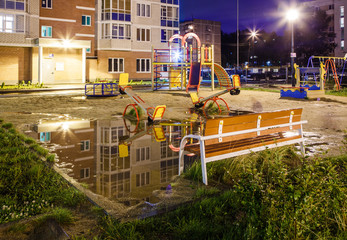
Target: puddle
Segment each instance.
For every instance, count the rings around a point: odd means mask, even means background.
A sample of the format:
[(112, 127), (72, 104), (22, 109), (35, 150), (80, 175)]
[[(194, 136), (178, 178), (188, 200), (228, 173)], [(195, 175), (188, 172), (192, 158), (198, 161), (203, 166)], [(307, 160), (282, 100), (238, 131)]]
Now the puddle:
[[(197, 123), (196, 127), (183, 122), (163, 122), (158, 125), (148, 125), (146, 120), (134, 125), (128, 120), (118, 117), (107, 119), (92, 120), (88, 119), (76, 119), (62, 116), (54, 118), (41, 120), (38, 124), (22, 124), (22, 131), (39, 142), (52, 153), (56, 154), (56, 161), (55, 166), (61, 174), (86, 189), (91, 195), (98, 195), (96, 203), (116, 214), (120, 218), (148, 216), (157, 211), (157, 204), (171, 200), (170, 205), (181, 204), (193, 197), (193, 192), (189, 189), (178, 192), (178, 186), (174, 185), (173, 177), (178, 175), (178, 155), (179, 145), (182, 133), (187, 134), (188, 125), (190, 133), (200, 129)], [(185, 160), (192, 163), (195, 157), (187, 156)], [(190, 190), (190, 194), (184, 191)]]

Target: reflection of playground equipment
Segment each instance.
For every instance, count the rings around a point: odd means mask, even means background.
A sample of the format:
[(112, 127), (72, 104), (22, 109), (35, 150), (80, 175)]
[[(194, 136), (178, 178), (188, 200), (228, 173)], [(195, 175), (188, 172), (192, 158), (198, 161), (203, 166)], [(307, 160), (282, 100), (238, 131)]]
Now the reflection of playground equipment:
[[(214, 57), (214, 49), (213, 45), (210, 47), (206, 47), (202, 45), (198, 36), (193, 33), (188, 33), (183, 36), (176, 34), (171, 37), (169, 41), (169, 49), (152, 49), (152, 90), (157, 90), (164, 86), (170, 89), (179, 89), (181, 90), (186, 87), (188, 73), (193, 62), (198, 62), (203, 66), (211, 68), (211, 81), (212, 89), (214, 89), (214, 75), (219, 73), (215, 73)], [(196, 46), (188, 45), (188, 39), (196, 40)]]
[[(217, 119), (208, 119), (204, 125), (204, 135), (188, 135), (183, 138), (180, 145), (179, 162), (179, 174), (183, 170), (182, 162), (185, 152), (200, 154), (202, 170), (203, 181), (207, 186), (207, 176), (206, 163), (237, 156), (267, 149), (272, 148), (299, 143), (302, 151), (304, 153), (302, 124), (307, 123), (307, 121), (301, 121), (302, 109), (292, 109), (280, 111), (263, 113), (257, 113)], [(188, 139), (195, 139), (199, 142), (192, 144), (187, 144)]]
[(166, 105), (159, 105), (155, 107), (150, 105), (147, 103), (139, 96), (133, 91), (131, 86), (128, 85), (128, 73), (124, 73), (120, 74), (119, 86), (119, 90), (121, 94), (126, 94), (136, 103), (134, 104), (128, 104), (125, 109), (123, 113), (123, 117), (125, 115), (127, 110), (129, 106), (132, 106), (136, 114), (137, 120), (139, 120), (139, 115), (136, 106), (139, 106), (147, 115), (150, 122), (161, 120), (166, 109)]
[(108, 97), (115, 96), (119, 95), (117, 83), (91, 83), (85, 85), (85, 95), (88, 97)]

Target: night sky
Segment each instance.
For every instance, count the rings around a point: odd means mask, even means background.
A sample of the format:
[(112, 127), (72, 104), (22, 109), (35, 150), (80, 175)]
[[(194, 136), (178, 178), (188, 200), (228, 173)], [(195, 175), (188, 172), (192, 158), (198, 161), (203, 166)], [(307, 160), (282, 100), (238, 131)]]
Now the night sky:
[[(289, 0), (239, 0), (239, 28), (242, 30), (247, 28), (252, 29), (263, 29), (268, 32), (274, 31), (281, 35), (285, 27), (282, 20), (283, 13), (293, 1)], [(222, 31), (229, 33), (236, 31), (237, 24), (236, 23), (237, 9), (236, 0), (180, 0), (180, 16), (182, 21), (186, 20), (190, 20), (193, 18), (220, 21), (222, 25)]]

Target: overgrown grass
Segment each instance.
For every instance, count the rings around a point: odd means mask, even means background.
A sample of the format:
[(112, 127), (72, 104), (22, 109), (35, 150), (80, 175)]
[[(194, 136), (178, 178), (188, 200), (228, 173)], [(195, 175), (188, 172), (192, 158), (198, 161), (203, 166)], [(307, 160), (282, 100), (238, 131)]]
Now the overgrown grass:
[[(337, 157), (309, 159), (300, 157), (290, 148), (280, 148), (275, 150), (268, 150), (242, 158), (237, 158), (216, 162), (208, 165), (209, 182), (218, 182), (223, 185), (226, 190), (219, 195), (212, 189), (212, 194), (204, 192), (206, 190), (197, 191), (202, 200), (180, 208), (163, 216), (150, 218), (129, 223), (122, 223), (109, 217), (103, 218), (100, 224), (102, 232), (101, 239), (228, 239), (347, 239), (347, 199), (346, 184), (347, 154)], [(201, 169), (200, 164), (196, 164), (184, 174), (187, 178), (199, 179), (201, 175)]]
[(330, 90), (325, 92), (327, 95), (342, 96), (347, 97), (347, 88), (345, 88), (343, 89), (338, 91), (334, 90)]
[(27, 138), (16, 131), (11, 124), (1, 122), (0, 131), (0, 190), (1, 194), (0, 199), (0, 223), (2, 223), (36, 215), (44, 212), (56, 206), (62, 206), (71, 207), (76, 206), (85, 200), (84, 195), (72, 187), (58, 174), (41, 161), (41, 157), (48, 157), (47, 161), (51, 161), (52, 157), (48, 155), (48, 151)]
[(22, 81), (22, 82), (16, 85), (6, 85), (3, 81), (0, 86), (0, 90), (5, 90), (22, 89), (31, 89), (40, 88), (44, 88), (44, 87), (43, 83), (39, 84), (40, 83), (33, 84), (29, 81), (26, 83)]
[(74, 218), (71, 211), (69, 209), (57, 207), (58, 208), (53, 209), (53, 211), (46, 214), (45, 214), (37, 219), (36, 220), (38, 224), (40, 224), (46, 221), (48, 220), (46, 219), (52, 219), (56, 220), (57, 223), (64, 225), (68, 225), (73, 223), (74, 222)]

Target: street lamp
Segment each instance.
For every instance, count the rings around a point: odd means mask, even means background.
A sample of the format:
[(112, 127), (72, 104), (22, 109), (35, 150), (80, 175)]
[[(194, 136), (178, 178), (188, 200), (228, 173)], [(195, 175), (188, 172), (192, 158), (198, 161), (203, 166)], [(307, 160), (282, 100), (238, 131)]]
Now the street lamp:
[(291, 61), (291, 70), (292, 84), (293, 88), (295, 86), (294, 73), (294, 60), (296, 56), (296, 54), (294, 51), (294, 21), (298, 19), (299, 15), (299, 13), (297, 9), (289, 9), (286, 14), (286, 18), (291, 24), (291, 55), (290, 53)]
[[(254, 43), (255, 39), (257, 39), (258, 34), (258, 30), (250, 30), (249, 28), (250, 34), (248, 38), (249, 42), (248, 57), (248, 62), (250, 62), (249, 58), (251, 45), (250, 44), (250, 39), (252, 39), (252, 59), (254, 58)], [(254, 60), (251, 61), (253, 61), (254, 64)]]

